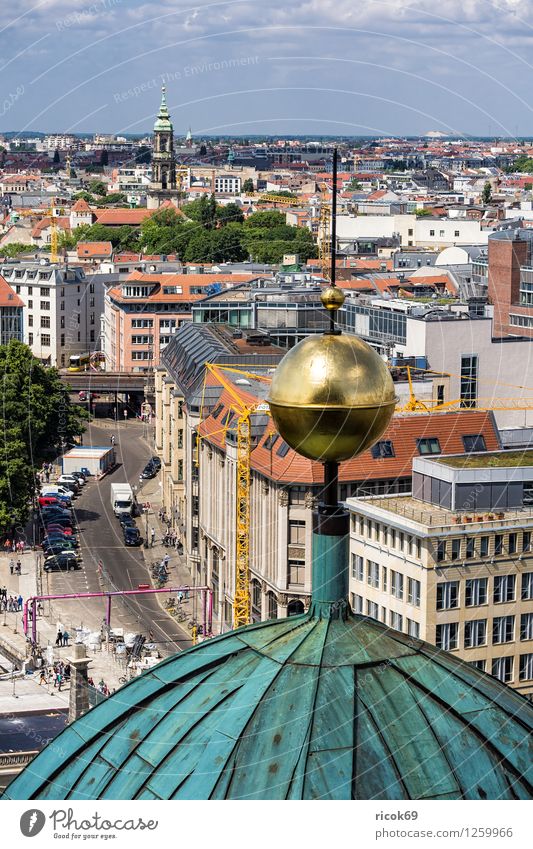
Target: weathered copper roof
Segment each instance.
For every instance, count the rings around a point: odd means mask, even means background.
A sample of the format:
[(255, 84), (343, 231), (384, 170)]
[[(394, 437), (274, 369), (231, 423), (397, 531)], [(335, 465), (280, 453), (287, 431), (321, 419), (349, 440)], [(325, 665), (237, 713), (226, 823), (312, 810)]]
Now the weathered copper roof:
[(250, 626), (206, 642), (186, 652), (169, 658), (133, 681), (66, 729), (7, 787), (6, 796), (12, 799), (493, 799), (533, 798), (533, 707), (516, 692), (446, 653), (361, 616), (322, 618), (312, 613)]

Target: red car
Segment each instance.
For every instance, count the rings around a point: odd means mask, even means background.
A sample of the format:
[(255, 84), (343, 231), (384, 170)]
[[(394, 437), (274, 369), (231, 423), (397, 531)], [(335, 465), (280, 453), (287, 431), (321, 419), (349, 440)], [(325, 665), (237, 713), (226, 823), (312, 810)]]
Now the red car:
[(38, 499), (39, 506), (42, 507), (46, 506), (53, 505), (63, 506), (59, 500), (55, 497), (51, 495), (41, 495)]
[(58, 531), (62, 533), (67, 536), (72, 536), (73, 532), (71, 527), (51, 523), (46, 525), (46, 529), (49, 534), (54, 531)]

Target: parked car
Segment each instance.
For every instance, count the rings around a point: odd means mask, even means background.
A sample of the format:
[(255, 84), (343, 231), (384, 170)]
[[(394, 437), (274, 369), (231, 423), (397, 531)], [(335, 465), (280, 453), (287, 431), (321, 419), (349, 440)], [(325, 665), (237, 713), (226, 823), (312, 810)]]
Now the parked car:
[(63, 525), (56, 523), (50, 523), (46, 525), (46, 530), (47, 534), (51, 534), (55, 532), (62, 534), (64, 536), (71, 537), (75, 537), (72, 527)]
[(135, 522), (131, 515), (127, 513), (122, 513), (117, 516), (122, 527), (128, 526), (135, 527)]
[[(75, 495), (72, 492), (67, 495), (62, 493), (41, 493), (38, 499), (44, 498), (51, 499), (55, 499), (55, 501), (59, 506), (66, 507), (70, 508), (72, 504), (71, 498)], [(46, 506), (41, 504), (41, 502), (39, 499), (39, 503), (42, 506)]]
[(63, 497), (74, 498), (79, 490), (65, 486), (58, 485), (54, 484), (49, 484), (41, 487), (41, 495), (49, 495), (57, 497)]
[(56, 541), (50, 541), (46, 543), (43, 540), (42, 548), (46, 558), (67, 552), (71, 552), (77, 556), (79, 556), (75, 550), (73, 543), (65, 540), (58, 540)]
[(44, 571), (48, 572), (51, 571), (61, 571), (65, 570), (72, 571), (80, 568), (80, 564), (76, 555), (70, 552), (63, 552), (63, 553), (52, 556), (46, 559), (43, 566)]
[(69, 473), (83, 486), (87, 479), (86, 474), (85, 476), (82, 472), (76, 471)]
[(146, 465), (141, 474), (141, 479), (151, 479), (155, 477), (158, 473), (158, 469), (153, 465), (149, 464)]
[(38, 503), (40, 507), (56, 505), (60, 507), (63, 506), (59, 499), (57, 497), (50, 495), (40, 495), (38, 498)]
[(59, 517), (50, 517), (43, 519), (43, 524), (47, 531), (51, 528), (62, 528), (66, 530), (69, 529), (72, 531), (72, 519), (68, 517)]
[(67, 518), (72, 521), (72, 511), (68, 508), (64, 508), (59, 506), (53, 505), (49, 506), (41, 507), (40, 509), (41, 515), (46, 522), (50, 522), (57, 518)]
[(48, 547), (52, 545), (61, 544), (65, 543), (73, 550), (77, 548), (78, 544), (75, 538), (66, 536), (59, 533), (54, 533), (52, 534), (47, 534), (43, 539), (41, 543), (43, 550)]
[(126, 546), (136, 546), (140, 545), (142, 541), (139, 529), (135, 526), (126, 525), (124, 528), (124, 542)]
[(79, 490), (85, 481), (78, 480), (76, 477), (70, 474), (62, 474), (57, 480), (58, 485), (65, 485), (74, 490)]
[(149, 463), (157, 468), (157, 470), (160, 470), (161, 466), (161, 461), (159, 457), (155, 456), (154, 456), (150, 459)]

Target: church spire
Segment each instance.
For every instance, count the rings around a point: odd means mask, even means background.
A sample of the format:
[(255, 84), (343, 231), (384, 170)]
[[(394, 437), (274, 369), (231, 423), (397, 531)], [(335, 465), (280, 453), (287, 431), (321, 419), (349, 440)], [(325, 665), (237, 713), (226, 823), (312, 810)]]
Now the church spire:
[(161, 102), (158, 115), (154, 127), (154, 131), (173, 131), (173, 126), (171, 121), (166, 99), (166, 86), (162, 86)]

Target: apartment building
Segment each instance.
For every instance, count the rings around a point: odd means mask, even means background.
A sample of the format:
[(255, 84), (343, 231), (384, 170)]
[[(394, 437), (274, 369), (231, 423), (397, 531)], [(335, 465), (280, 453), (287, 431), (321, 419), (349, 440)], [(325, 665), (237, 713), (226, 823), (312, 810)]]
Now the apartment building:
[(101, 277), (97, 275), (86, 275), (80, 267), (62, 267), (44, 262), (30, 262), (6, 261), (0, 268), (0, 273), (24, 305), (24, 319), (23, 340), (31, 349), (34, 355), (45, 364), (62, 368), (67, 366), (71, 355), (99, 349), (100, 319), (104, 303), (104, 288)]
[[(162, 481), (164, 505), (180, 535), (193, 581), (211, 584), (216, 594), (215, 612), (220, 629), (231, 626), (235, 565), (236, 431), (238, 406), (262, 403), (269, 385), (229, 372), (223, 372), (226, 387), (210, 376), (204, 383), (205, 361), (234, 365), (237, 361), (245, 371), (255, 371), (259, 365), (273, 368), (281, 357), (281, 350), (255, 346), (253, 338), (234, 339), (232, 332), (219, 326), (190, 324), (182, 326), (163, 355), (163, 367), (156, 371), (156, 449), (162, 460)], [(276, 432), (266, 410), (260, 409), (252, 414), (250, 563), (252, 576), (252, 614), (255, 620), (283, 616), (303, 609), (311, 596), (311, 509), (322, 491), (323, 467), (295, 454)], [(425, 455), (429, 444), (445, 454), (467, 451), (473, 437), (489, 451), (500, 447), (494, 420), (490, 414), (467, 410), (455, 413), (395, 416), (385, 437), (369, 452), (340, 466), (340, 498), (369, 493), (410, 493), (412, 456)]]
[(472, 435), (470, 443), (473, 453), (466, 455), (413, 458), (413, 495), (347, 500), (350, 513), (351, 603), (355, 611), (373, 617), (398, 630), (452, 652), (532, 698), (533, 692), (533, 499), (532, 452), (478, 452), (482, 443)]
[(356, 216), (338, 215), (337, 227), (338, 245), (341, 250), (355, 240), (374, 237), (388, 237), (399, 236), (401, 248), (416, 247), (440, 250), (453, 245), (468, 245), (487, 244), (491, 230), (483, 228), (480, 221), (452, 218), (419, 218), (414, 214), (402, 214), (380, 215), (373, 214)]
[(239, 195), (241, 192), (241, 176), (229, 173), (223, 173), (215, 176), (215, 193), (220, 194)]
[(103, 326), (103, 349), (106, 360), (106, 369), (110, 371), (145, 371), (159, 365), (162, 352), (170, 342), (174, 333), (182, 324), (190, 321), (192, 304), (204, 298), (213, 290), (233, 287), (253, 279), (251, 275), (229, 274), (208, 275), (200, 274), (176, 274), (170, 273), (154, 274), (135, 271), (122, 282), (109, 288), (105, 295)]

